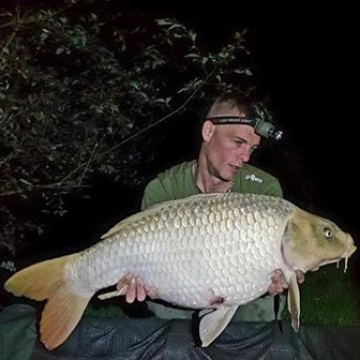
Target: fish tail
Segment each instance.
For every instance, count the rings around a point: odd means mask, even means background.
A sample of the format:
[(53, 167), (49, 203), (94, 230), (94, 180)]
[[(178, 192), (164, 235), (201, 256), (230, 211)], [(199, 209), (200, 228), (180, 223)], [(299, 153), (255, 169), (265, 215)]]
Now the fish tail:
[(26, 268), (16, 273), (5, 282), (5, 289), (17, 296), (24, 296), (36, 300), (47, 300), (42, 313), (40, 324), (40, 330), (41, 340), (46, 347), (50, 350), (55, 348), (65, 341), (72, 332), (80, 320), (92, 296), (88, 296), (76, 293), (68, 284), (65, 277), (65, 266), (70, 262), (75, 260), (78, 255), (78, 253), (40, 262)]

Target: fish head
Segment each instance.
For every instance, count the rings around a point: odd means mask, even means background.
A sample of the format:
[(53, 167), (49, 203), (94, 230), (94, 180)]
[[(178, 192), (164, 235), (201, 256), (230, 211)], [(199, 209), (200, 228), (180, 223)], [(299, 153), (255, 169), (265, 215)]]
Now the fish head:
[(343, 230), (336, 224), (330, 220), (298, 208), (295, 208), (289, 217), (283, 237), (282, 246), (282, 252), (285, 264), (292, 270), (298, 269), (304, 272), (329, 264), (339, 262), (345, 258), (345, 267), (344, 271), (346, 271), (348, 258), (355, 252), (357, 248), (351, 235)]

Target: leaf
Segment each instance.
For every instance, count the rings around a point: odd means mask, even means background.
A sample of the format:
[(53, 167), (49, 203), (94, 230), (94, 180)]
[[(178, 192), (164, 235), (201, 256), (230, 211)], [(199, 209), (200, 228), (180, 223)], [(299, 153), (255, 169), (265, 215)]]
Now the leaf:
[(64, 48), (60, 47), (56, 49), (56, 55), (58, 55), (64, 52)]

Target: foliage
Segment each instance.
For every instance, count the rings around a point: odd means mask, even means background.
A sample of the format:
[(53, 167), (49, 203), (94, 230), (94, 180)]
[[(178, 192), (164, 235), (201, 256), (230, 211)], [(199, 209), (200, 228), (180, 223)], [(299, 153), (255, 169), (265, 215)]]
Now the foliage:
[(228, 45), (214, 49), (198, 40), (197, 33), (173, 18), (153, 18), (123, 9), (113, 1), (64, 0), (55, 2), (23, 1), (5, 3), (0, 11), (0, 125), (0, 165), (1, 169), (0, 198), (1, 229), (0, 244), (14, 255), (26, 239), (39, 238), (51, 216), (64, 216), (67, 210), (66, 199), (70, 194), (83, 197), (88, 196), (94, 176), (101, 174), (129, 187), (139, 185), (145, 177), (141, 170), (153, 161), (157, 144), (163, 140), (164, 125), (176, 117), (196, 115), (212, 94), (221, 89), (240, 87), (247, 92), (253, 91), (250, 55), (246, 45), (246, 30), (238, 31)]

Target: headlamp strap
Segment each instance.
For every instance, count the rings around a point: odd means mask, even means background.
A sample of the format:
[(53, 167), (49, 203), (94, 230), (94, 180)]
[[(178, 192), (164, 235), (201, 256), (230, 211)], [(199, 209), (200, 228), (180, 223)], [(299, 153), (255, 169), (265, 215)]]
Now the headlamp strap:
[(249, 125), (255, 128), (257, 124), (257, 119), (251, 119), (243, 117), (235, 116), (221, 116), (217, 117), (210, 117), (205, 119), (208, 120), (217, 125), (226, 124), (242, 124)]

